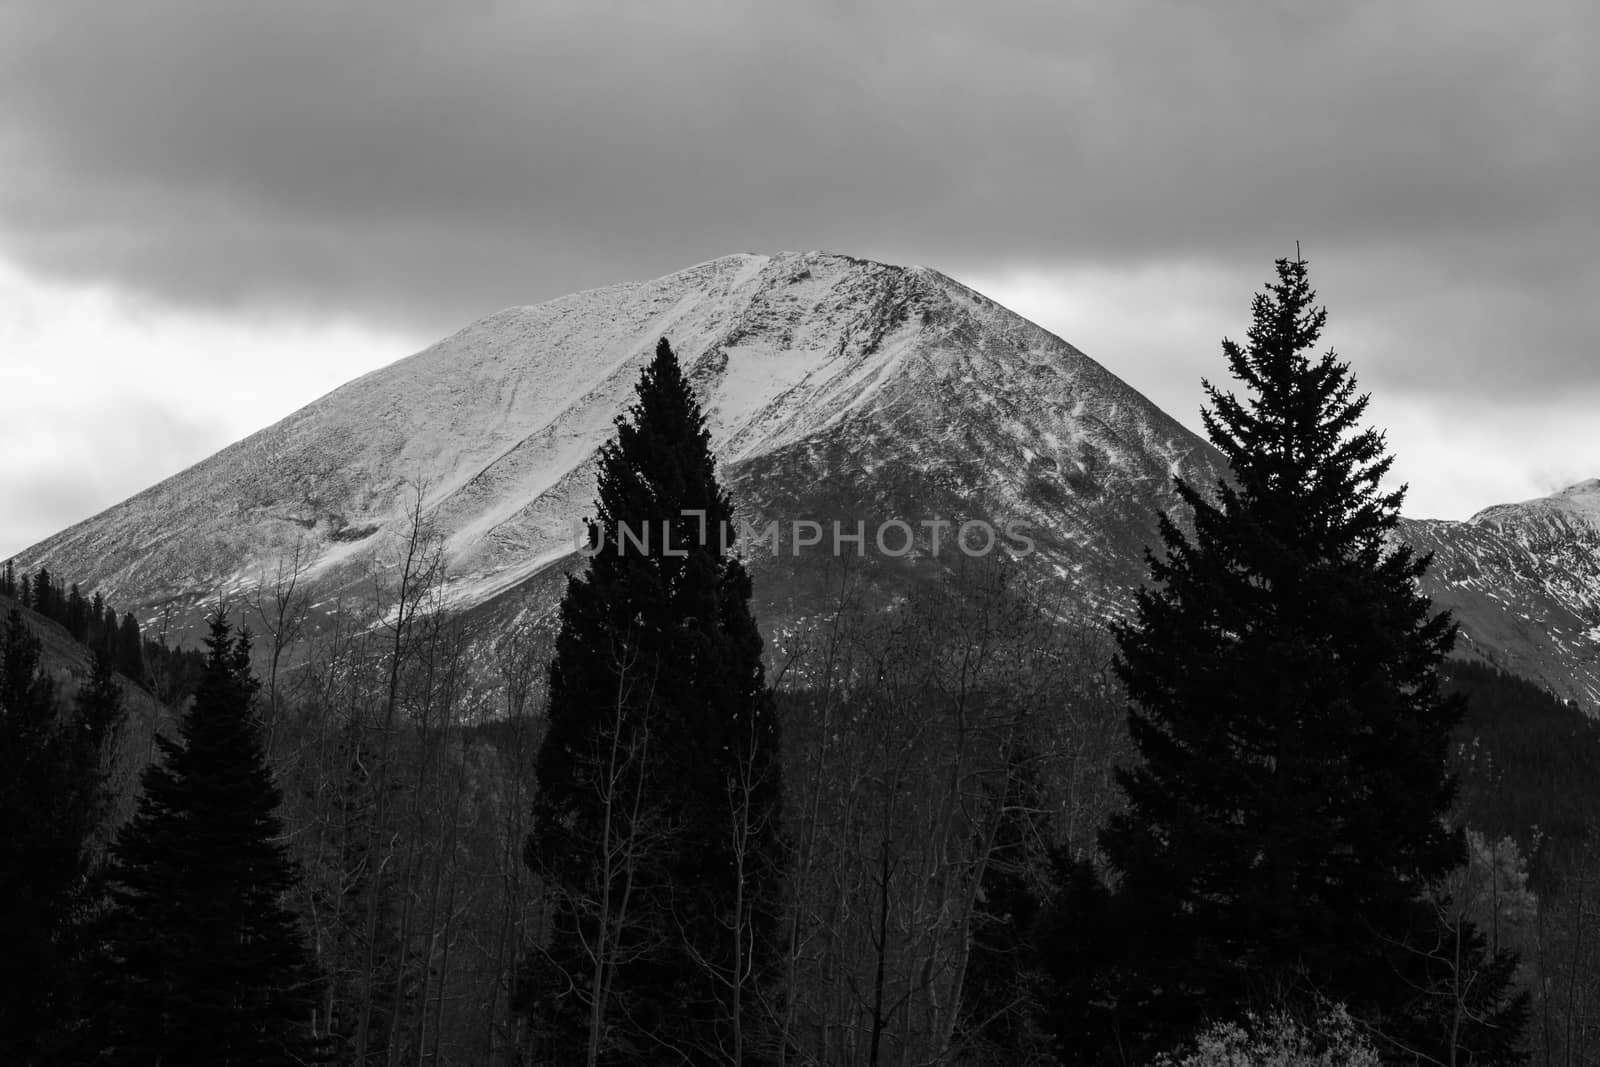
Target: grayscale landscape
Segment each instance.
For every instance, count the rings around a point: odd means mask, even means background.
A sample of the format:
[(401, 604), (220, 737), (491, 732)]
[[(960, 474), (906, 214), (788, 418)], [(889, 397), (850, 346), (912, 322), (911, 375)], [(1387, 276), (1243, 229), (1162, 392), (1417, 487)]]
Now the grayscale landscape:
[(702, 1067), (1302, 1067), (1600, 1063), (1600, 403), (1597, 10), (1571, 0), (1522, 5), (826, 4), (23, 3), (0, 23), (0, 926), (0, 1062), (7, 1064)]

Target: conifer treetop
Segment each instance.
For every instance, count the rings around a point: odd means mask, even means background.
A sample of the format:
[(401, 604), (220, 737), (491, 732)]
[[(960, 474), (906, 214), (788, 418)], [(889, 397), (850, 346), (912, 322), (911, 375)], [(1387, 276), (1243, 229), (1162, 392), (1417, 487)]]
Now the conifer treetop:
[[(661, 338), (636, 387), (636, 400), (615, 421), (617, 435), (600, 449), (596, 504), (600, 550), (590, 560), (590, 570), (583, 583), (595, 589), (623, 586), (631, 591), (622, 599), (657, 606), (644, 610), (644, 619), (662, 618), (659, 598), (674, 600), (681, 595), (704, 598), (720, 588), (725, 598), (748, 599), (748, 578), (739, 560), (722, 549), (733, 542), (731, 499), (718, 483), (703, 412), (666, 338)], [(720, 613), (707, 602), (686, 614), (710, 620)], [(649, 551), (640, 550), (631, 538), (648, 538)], [(671, 551), (664, 551), (663, 537), (670, 541)], [(666, 615), (686, 613), (679, 606)]]
[(621, 518), (677, 519), (683, 509), (705, 509), (711, 522), (732, 512), (727, 495), (717, 486), (709, 435), (701, 408), (667, 339), (661, 338), (636, 387), (636, 398), (625, 414), (616, 417), (617, 436), (600, 449), (599, 508), (602, 525), (610, 533)]
[[(1393, 464), (1382, 431), (1359, 427), (1371, 395), (1357, 393), (1350, 367), (1330, 349), (1318, 357), (1310, 353), (1322, 335), (1327, 316), (1307, 278), (1307, 261), (1298, 255), (1276, 260), (1277, 279), (1254, 297), (1246, 346), (1225, 338), (1221, 343), (1231, 374), (1250, 390), (1245, 400), (1201, 380), (1211, 406), (1200, 413), (1209, 438), (1229, 460), (1236, 483), (1218, 490), (1223, 510), (1257, 513), (1274, 536), (1330, 551), (1346, 546), (1374, 550), (1397, 522), (1406, 486), (1383, 492), (1380, 485)], [(1203, 502), (1180, 483), (1185, 502), (1198, 509)]]

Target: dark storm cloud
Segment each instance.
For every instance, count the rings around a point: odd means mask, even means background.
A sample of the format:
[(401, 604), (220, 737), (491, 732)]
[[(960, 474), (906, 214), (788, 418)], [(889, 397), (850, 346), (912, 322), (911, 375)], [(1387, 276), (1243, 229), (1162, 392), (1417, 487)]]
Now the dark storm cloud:
[[(24, 266), (66, 277), (102, 277), (174, 302), (351, 312), (440, 334), (494, 308), (629, 278), (647, 277), (728, 252), (822, 247), (964, 273), (1199, 260), (1260, 278), (1297, 237), (1366, 316), (1461, 337), (1456, 370), (1513, 389), (1568, 379), (1593, 358), (1597, 148), (1590, 108), (1598, 87), (1588, 48), (1600, 35), (1600, 8), (1584, 3), (1189, 4), (1185, 3), (507, 3), (80, 3), (50, 0), (0, 14), (0, 138), (10, 164), (0, 176), (0, 239)], [(1438, 369), (1420, 353), (1394, 373), (1427, 377)], [(1507, 367), (1510, 346), (1540, 354), (1525, 368)]]

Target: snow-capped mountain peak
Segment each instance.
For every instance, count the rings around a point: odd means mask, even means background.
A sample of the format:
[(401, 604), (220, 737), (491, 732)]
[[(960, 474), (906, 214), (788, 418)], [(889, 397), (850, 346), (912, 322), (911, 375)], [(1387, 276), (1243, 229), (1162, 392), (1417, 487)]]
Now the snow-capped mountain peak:
[(471, 609), (573, 558), (572, 523), (592, 509), (596, 452), (632, 399), (634, 385), (658, 338), (668, 337), (702, 399), (719, 462), (737, 501), (752, 514), (795, 519), (817, 510), (875, 519), (1003, 515), (1041, 530), (1039, 567), (1067, 577), (1089, 596), (1136, 578), (1157, 507), (1172, 505), (1171, 475), (1182, 471), (1208, 481), (1218, 473), (1216, 454), (1135, 391), (1067, 343), (935, 271), (813, 252), (724, 256), (661, 278), (597, 289), (495, 313), (415, 355), (363, 376), (195, 466), (23, 553), (24, 565), (43, 561), (144, 614), (250, 588), (298, 546), (312, 579), (332, 588), (353, 586), (404, 523), (418, 495), (446, 554), (449, 603)]

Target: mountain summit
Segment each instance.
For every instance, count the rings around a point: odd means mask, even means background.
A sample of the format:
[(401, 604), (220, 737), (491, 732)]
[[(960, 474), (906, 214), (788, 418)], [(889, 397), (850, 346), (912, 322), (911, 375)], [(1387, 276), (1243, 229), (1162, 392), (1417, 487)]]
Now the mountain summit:
[(311, 580), (331, 590), (356, 585), (371, 554), (403, 529), (417, 497), (444, 549), (450, 604), (471, 609), (576, 563), (572, 525), (592, 508), (596, 452), (630, 399), (640, 369), (660, 337), (669, 337), (706, 408), (714, 448), (735, 498), (755, 521), (854, 518), (868, 525), (890, 520), (949, 522), (944, 552), (962, 521), (1021, 522), (1036, 535), (1034, 570), (1054, 575), (1096, 603), (1142, 574), (1141, 548), (1152, 539), (1154, 510), (1173, 505), (1172, 474), (1212, 481), (1222, 469), (1212, 449), (1115, 376), (1067, 343), (940, 273), (816, 252), (722, 257), (658, 279), (594, 290), (493, 314), (418, 354), (366, 375), (170, 479), (25, 551), (23, 563), (44, 562), (148, 618), (170, 605), (182, 613), (212, 596), (249, 589), (298, 546)]

